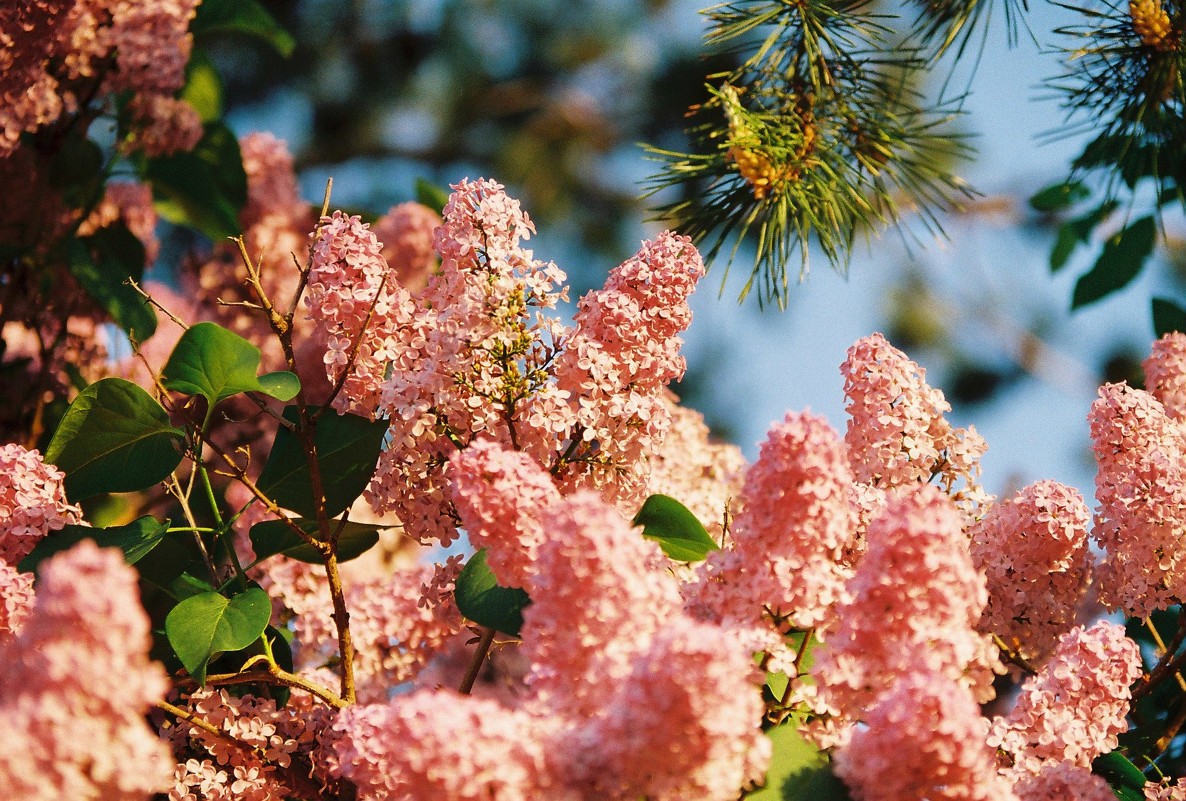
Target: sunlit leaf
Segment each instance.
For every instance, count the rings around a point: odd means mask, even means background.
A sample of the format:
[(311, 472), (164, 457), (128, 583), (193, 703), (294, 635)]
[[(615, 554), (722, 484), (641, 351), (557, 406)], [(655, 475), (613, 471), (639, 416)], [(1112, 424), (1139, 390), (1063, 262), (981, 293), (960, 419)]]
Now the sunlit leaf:
[(677, 500), (663, 494), (654, 494), (646, 499), (633, 521), (634, 525), (641, 525), (644, 529), (644, 536), (657, 541), (666, 555), (676, 561), (692, 562), (703, 560), (708, 553), (719, 548), (693, 513)]
[(229, 599), (216, 592), (204, 592), (189, 597), (177, 604), (166, 617), (165, 630), (170, 643), (186, 670), (200, 683), (204, 683), (207, 665), (211, 658), (221, 653), (241, 650), (255, 642), (265, 631), (271, 615), (271, 602), (266, 592), (258, 587), (253, 587)]
[(257, 377), (261, 356), (260, 350), (242, 337), (214, 323), (202, 322), (187, 329), (179, 339), (162, 371), (163, 384), (168, 389), (192, 395), (203, 395), (212, 406), (231, 396), (248, 391), (260, 392), (283, 401), (291, 400), (299, 390), (299, 381), (294, 374), (286, 372), (272, 373)]

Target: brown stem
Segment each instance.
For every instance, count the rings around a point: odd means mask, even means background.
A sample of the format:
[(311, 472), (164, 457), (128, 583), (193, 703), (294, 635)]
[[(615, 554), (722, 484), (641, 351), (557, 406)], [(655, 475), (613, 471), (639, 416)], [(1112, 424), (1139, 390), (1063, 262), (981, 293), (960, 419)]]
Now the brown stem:
[(349, 613), (345, 601), (336, 551), (336, 542), (332, 542), (330, 552), (326, 562), (326, 568), (333, 607), (333, 617), (337, 631), (342, 670), (341, 681), (341, 693), (343, 701), (347, 704), (353, 704), (356, 700), (356, 685), (354, 673), (354, 648), (349, 627)]
[(1151, 619), (1146, 619), (1146, 623), (1161, 651), (1158, 662), (1150, 672), (1142, 678), (1132, 692), (1133, 702), (1153, 691), (1163, 681), (1171, 676), (1176, 677), (1180, 687), (1184, 684), (1183, 679), (1179, 672), (1186, 662), (1186, 652), (1174, 657), (1176, 652), (1186, 638), (1186, 611), (1179, 611), (1178, 628), (1168, 647), (1162, 640)]
[(458, 690), (463, 694), (470, 694), (495, 637), (496, 631), (492, 628), (484, 627), (473, 657), (461, 684)]
[(207, 675), (206, 684), (212, 686), (226, 686), (248, 684), (262, 684), (300, 689), (321, 699), (328, 704), (337, 708), (343, 708), (349, 705), (347, 701), (326, 688), (299, 675), (290, 673), (275, 665), (268, 665), (265, 669), (244, 671), (236, 673)]
[(192, 712), (162, 700), (154, 702), (156, 707), (185, 721), (209, 734), (262, 760), (265, 760), (265, 753), (257, 747), (245, 743), (205, 720), (197, 716)]

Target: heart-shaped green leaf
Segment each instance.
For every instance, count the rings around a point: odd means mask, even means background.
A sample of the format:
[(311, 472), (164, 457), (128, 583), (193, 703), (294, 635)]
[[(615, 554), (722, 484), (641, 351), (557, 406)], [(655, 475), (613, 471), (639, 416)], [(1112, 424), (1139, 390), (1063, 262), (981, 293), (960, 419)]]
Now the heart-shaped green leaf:
[(666, 555), (676, 561), (691, 562), (703, 560), (709, 552), (719, 549), (695, 515), (682, 504), (673, 498), (660, 494), (655, 494), (646, 499), (633, 521), (634, 525), (643, 525), (644, 536), (657, 541)]
[(486, 550), (482, 549), (472, 556), (459, 575), (455, 587), (455, 599), (459, 610), (469, 620), (512, 636), (518, 636), (523, 623), (522, 612), (530, 603), (530, 598), (524, 590), (517, 588), (506, 588), (498, 585), (486, 563)]
[(165, 630), (170, 643), (183, 665), (199, 683), (204, 683), (207, 665), (212, 657), (222, 653), (242, 650), (256, 641), (266, 629), (271, 615), (271, 602), (266, 592), (258, 587), (253, 587), (229, 599), (216, 592), (204, 592), (189, 597), (177, 604), (166, 617)]
[(156, 400), (137, 385), (120, 378), (105, 378), (85, 388), (69, 407), (46, 450), (46, 459), (66, 472), (65, 487), (69, 499), (77, 501), (105, 492), (127, 492), (145, 489), (162, 480), (176, 468), (181, 459), (182, 431), (170, 425), (168, 415)]
[[(375, 470), (388, 424), (384, 419), (374, 421), (355, 415), (340, 415), (330, 412), (318, 418), (314, 440), (317, 451), (327, 516), (333, 517), (345, 510), (362, 494)], [(283, 426), (278, 432), (274, 444), (257, 483), (260, 489), (284, 508), (289, 509), (306, 518), (317, 518), (317, 512), (311, 476), (305, 453), (297, 436)], [(297, 422), (296, 407), (287, 407), (284, 412), (285, 419)]]
[(175, 346), (162, 372), (164, 387), (187, 394), (204, 396), (211, 406), (231, 396), (248, 391), (260, 392), (283, 401), (290, 400), (299, 390), (299, 381), (294, 374), (284, 371), (257, 376), (261, 358), (260, 350), (245, 339), (214, 323), (202, 321), (184, 332)]
[[(308, 563), (323, 564), (324, 560), (316, 548), (298, 536), (284, 520), (270, 520), (253, 525), (250, 531), (250, 537), (257, 561), (279, 554)], [(338, 561), (343, 562), (357, 558), (378, 543), (380, 526), (351, 522), (347, 522), (338, 539)], [(293, 522), (312, 536), (317, 532), (317, 521), (301, 518)], [(338, 523), (331, 520), (331, 526), (336, 528)]]
[(85, 539), (91, 539), (103, 547), (115, 547), (123, 551), (125, 560), (129, 564), (135, 564), (159, 545), (167, 532), (170, 521), (159, 521), (150, 516), (144, 516), (126, 525), (100, 528), (78, 525), (67, 525), (63, 529), (52, 532), (38, 543), (31, 553), (20, 562), (19, 569), (23, 572), (35, 572), (45, 559), (69, 548)]

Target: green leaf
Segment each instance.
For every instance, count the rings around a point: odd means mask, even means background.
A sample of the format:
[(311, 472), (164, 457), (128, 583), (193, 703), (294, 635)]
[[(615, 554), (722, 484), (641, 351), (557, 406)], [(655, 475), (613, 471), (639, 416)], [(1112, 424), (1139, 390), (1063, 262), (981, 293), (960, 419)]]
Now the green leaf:
[(66, 473), (65, 486), (67, 495), (73, 502), (105, 492), (127, 492), (145, 489), (166, 478), (181, 462), (182, 431), (170, 425), (168, 413), (151, 396), (137, 385), (120, 378), (106, 378), (92, 384), (82, 391), (70, 406), (59, 425), (46, 451), (46, 460), (54, 464)]
[(254, 38), (268, 45), (280, 55), (286, 58), (290, 56), (295, 47), (295, 39), (255, 0), (205, 0), (198, 7), (196, 15), (190, 25), (190, 30), (196, 38), (213, 34), (236, 33)]
[(72, 241), (67, 248), (69, 271), (90, 297), (106, 312), (118, 326), (137, 342), (143, 342), (154, 333), (157, 323), (155, 312), (149, 303), (127, 283), (129, 278), (140, 281), (145, 265), (145, 252), (142, 243), (120, 222), (97, 230), (93, 235)]
[(1138, 275), (1153, 249), (1156, 239), (1156, 223), (1151, 215), (1136, 221), (1107, 240), (1103, 252), (1092, 269), (1078, 280), (1072, 297), (1072, 310), (1095, 302), (1124, 287)]
[(1122, 801), (1145, 801), (1144, 789), (1147, 778), (1133, 763), (1120, 753), (1114, 751), (1096, 758), (1092, 765), (1092, 772), (1104, 778), (1109, 784), (1116, 798)]
[(1076, 234), (1073, 226), (1069, 223), (1063, 223), (1058, 230), (1055, 243), (1051, 251), (1049, 262), (1052, 272), (1057, 272), (1064, 266), (1075, 249), (1080, 244), (1080, 240)]
[(666, 555), (676, 561), (691, 562), (703, 560), (709, 552), (719, 549), (695, 515), (677, 500), (666, 495), (656, 494), (646, 498), (632, 524), (644, 526), (644, 536), (657, 541)]
[(162, 371), (163, 384), (168, 389), (191, 395), (203, 395), (212, 407), (224, 399), (243, 392), (255, 391), (264, 393), (283, 401), (290, 400), (299, 390), (299, 381), (294, 374), (285, 372), (271, 373), (257, 377), (261, 357), (260, 350), (245, 339), (215, 323), (203, 322), (191, 327), (182, 334)]
[(198, 111), (203, 124), (212, 123), (221, 118), (223, 113), (223, 85), (219, 75), (208, 55), (204, 50), (195, 48), (186, 67), (186, 81), (179, 98), (186, 101)]
[(417, 202), (441, 214), (449, 198), (449, 192), (435, 184), (422, 178), (417, 178), (415, 186)]
[[(333, 517), (345, 510), (362, 494), (374, 472), (388, 426), (387, 420), (372, 420), (354, 415), (338, 415), (331, 411), (318, 419), (314, 439), (318, 457), (327, 516)], [(305, 453), (298, 438), (292, 431), (283, 427), (278, 431), (274, 444), (257, 483), (260, 489), (284, 508), (289, 509), (306, 518), (317, 518), (317, 511), (311, 476)], [(285, 418), (294, 423), (298, 420), (296, 408), (289, 406), (284, 411)], [(318, 411), (315, 407), (310, 407), (310, 413)]]
[(524, 590), (517, 588), (506, 588), (498, 585), (487, 565), (486, 550), (482, 549), (472, 556), (458, 576), (455, 587), (455, 598), (458, 608), (465, 617), (474, 622), (512, 636), (518, 636), (523, 623), (522, 610), (530, 604), (530, 598)]
[(266, 592), (258, 587), (253, 587), (229, 599), (216, 592), (204, 592), (187, 598), (176, 605), (166, 617), (165, 630), (170, 643), (181, 662), (199, 683), (204, 683), (206, 668), (211, 658), (221, 653), (237, 651), (248, 647), (260, 637), (267, 627), (271, 614), (271, 602)]
[(193, 151), (146, 160), (143, 177), (153, 185), (156, 211), (163, 217), (176, 224), (192, 227), (215, 241), (238, 235), (240, 231), (238, 215), (246, 200), (246, 178), (237, 141), (229, 128), (220, 123), (206, 124), (205, 134)]
[(1152, 301), (1152, 316), (1156, 336), (1159, 338), (1170, 332), (1186, 332), (1186, 309), (1168, 299), (1155, 297)]
[(179, 601), (199, 595), (210, 593), (217, 593), (217, 588), (209, 582), (184, 570), (170, 584), (170, 590)]
[(851, 801), (846, 786), (833, 773), (827, 756), (801, 737), (794, 725), (786, 724), (765, 732), (773, 744), (773, 752), (764, 787), (743, 796), (750, 801)]
[(1105, 778), (1113, 788), (1120, 789), (1125, 788), (1142, 792), (1138, 797), (1143, 798), (1143, 790), (1147, 780), (1142, 771), (1128, 759), (1116, 750), (1098, 757), (1093, 761), (1092, 772)]
[(1061, 182), (1047, 187), (1032, 196), (1029, 200), (1029, 205), (1035, 210), (1041, 212), (1051, 212), (1066, 208), (1090, 196), (1090, 190), (1081, 182), (1075, 181), (1073, 182)]
[(47, 178), (50, 185), (61, 192), (64, 201), (73, 208), (90, 207), (101, 195), (103, 156), (101, 148), (86, 136), (85, 126), (74, 126), (68, 130), (58, 145), (57, 151), (49, 165)]
[[(279, 554), (301, 561), (316, 564), (324, 564), (324, 560), (316, 548), (298, 536), (284, 520), (270, 520), (253, 525), (250, 531), (250, 537), (257, 561)], [(338, 561), (343, 562), (357, 558), (378, 543), (380, 526), (351, 522), (347, 522), (338, 538)], [(302, 518), (292, 521), (316, 539), (317, 521)], [(330, 525), (336, 528), (337, 522), (332, 520)]]
[(1108, 200), (1088, 213), (1063, 223), (1059, 229), (1055, 245), (1051, 252), (1050, 263), (1052, 272), (1056, 272), (1063, 267), (1078, 244), (1089, 242), (1094, 229), (1115, 210), (1118, 204), (1113, 200)]
[(126, 525), (101, 528), (70, 524), (60, 530), (52, 532), (38, 543), (30, 554), (19, 563), (19, 571), (35, 573), (44, 560), (75, 545), (85, 539), (94, 540), (100, 547), (115, 547), (121, 549), (128, 564), (134, 564), (158, 546), (168, 530), (169, 521), (159, 521), (150, 516), (144, 516)]

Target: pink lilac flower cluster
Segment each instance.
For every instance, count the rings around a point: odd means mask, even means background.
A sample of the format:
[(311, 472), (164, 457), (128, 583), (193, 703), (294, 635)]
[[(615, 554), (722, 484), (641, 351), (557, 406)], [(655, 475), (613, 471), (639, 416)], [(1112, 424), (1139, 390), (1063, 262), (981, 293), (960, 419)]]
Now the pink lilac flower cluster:
[(1162, 403), (1169, 415), (1176, 420), (1186, 419), (1186, 334), (1171, 331), (1153, 343), (1150, 355), (1142, 363), (1145, 379), (1145, 388)]
[(487, 564), (498, 582), (505, 587), (523, 587), (529, 583), (540, 544), (545, 536), (542, 521), (543, 513), (561, 497), (550, 476), (528, 455), (508, 449), (493, 441), (479, 441), (452, 457), (452, 481), (454, 505), (473, 547), (487, 549)]
[(309, 310), (316, 335), (326, 346), (324, 359), (329, 380), (343, 385), (334, 406), (340, 411), (373, 416), (380, 405), (380, 389), (398, 345), (395, 337), (399, 328), (410, 325), (415, 310), (410, 294), (398, 283), (380, 252), (381, 246), (367, 225), (357, 217), (335, 212), (332, 217), (324, 218), (316, 229), (311, 250), (311, 267), (304, 301)]
[(437, 259), (434, 244), (435, 231), (442, 222), (440, 215), (423, 204), (415, 202), (406, 202), (394, 206), (372, 224), (372, 231), (383, 246), (382, 255), (390, 266), (398, 283), (414, 294), (426, 287), (431, 273), (436, 266)]
[(952, 409), (940, 391), (926, 384), (925, 370), (887, 342), (880, 333), (861, 338), (850, 348), (841, 369), (845, 379), (846, 409), (850, 417), (845, 439), (856, 480), (884, 490), (939, 478), (940, 485), (972, 511), (986, 500), (978, 483), (979, 461), (988, 446), (974, 428), (954, 429), (943, 416)]
[(58, 91), (58, 81), (47, 69), (49, 60), (60, 50), (59, 32), (76, 0), (30, 0), (29, 2), (7, 3), (0, 7), (0, 158), (7, 157), (18, 145), (22, 132), (35, 130), (60, 117), (64, 103)]
[(910, 798), (932, 801), (1016, 801), (1009, 781), (997, 772), (993, 751), (985, 743), (987, 723), (968, 687), (948, 677), (922, 671), (898, 677), (863, 716), (864, 725), (855, 730), (848, 744), (835, 753), (835, 770), (853, 792), (856, 801), (905, 801)]
[(843, 742), (849, 732), (844, 725), (859, 719), (898, 678), (918, 671), (956, 682), (969, 689), (980, 703), (993, 698), (993, 673), (1003, 671), (991, 639), (975, 630), (987, 598), (984, 576), (974, 568), (962, 524), (964, 519), (951, 500), (934, 487), (918, 486), (892, 493), (884, 509), (868, 528), (868, 550), (846, 588), (851, 597), (836, 608), (837, 626), (826, 635), (826, 646), (812, 668), (820, 699), (836, 714), (816, 734), (822, 743)]
[(1101, 620), (1088, 628), (1080, 626), (1064, 634), (1046, 665), (1023, 685), (1019, 699), (1008, 714), (993, 720), (988, 742), (1005, 755), (1005, 766), (1015, 777), (1038, 773), (1049, 765), (1066, 762), (1088, 769), (1095, 758), (1116, 748), (1118, 735), (1127, 729), (1126, 717), (1131, 696), (1130, 686), (1142, 673), (1140, 654), (1136, 643), (1126, 637), (1123, 626)]
[(1039, 773), (1023, 775), (1013, 787), (1019, 801), (1115, 801), (1116, 797), (1106, 780), (1100, 776), (1092, 773), (1089, 769), (1070, 762), (1060, 762), (1046, 766)]
[(34, 598), (32, 573), (23, 573), (5, 561), (0, 560), (0, 648), (6, 640), (19, 633), (33, 605)]
[(569, 783), (581, 788), (583, 798), (671, 800), (734, 801), (739, 789), (762, 779), (770, 753), (770, 742), (756, 725), (764, 711), (760, 695), (753, 690), (761, 681), (747, 650), (727, 629), (677, 616), (657, 634), (649, 649), (634, 661), (631, 674), (618, 686), (612, 699), (598, 715), (574, 732), (564, 753), (571, 754)]
[(1161, 403), (1148, 393), (1122, 384), (1103, 385), (1089, 413), (1090, 430), (1098, 465), (1096, 481), (1097, 510), (1093, 535), (1105, 554), (1095, 573), (1100, 600), (1111, 609), (1122, 609), (1128, 615), (1142, 617), (1186, 598), (1186, 551), (1179, 546), (1186, 529), (1186, 429), (1167, 414)]
[(400, 326), (388, 351), (390, 374), (382, 386), (378, 413), (391, 419), (391, 446), (384, 453), (367, 495), (378, 511), (394, 511), (414, 538), (450, 543), (456, 535), (456, 519), (449, 509), (448, 456), (475, 439), (490, 439), (527, 454), (557, 477), (562, 495), (590, 487), (631, 513), (645, 494), (649, 455), (658, 447), (670, 421), (663, 395), (666, 383), (683, 373), (678, 334), (688, 323), (687, 297), (704, 268), (689, 240), (664, 233), (611, 273), (606, 288), (583, 298), (572, 331), (547, 314), (566, 296), (563, 273), (553, 264), (541, 262), (520, 244), (535, 230), (526, 213), (493, 181), (464, 181), (457, 185), (434, 236), (441, 268), (415, 297), (415, 317)]
[(691, 239), (665, 231), (611, 273), (604, 288), (582, 296), (574, 320), (577, 329), (569, 335), (555, 367), (557, 385), (567, 396), (576, 421), (573, 436), (586, 443), (560, 477), (563, 488), (594, 488), (627, 510), (645, 497), (649, 472), (649, 455), (660, 446), (671, 422), (662, 395), (666, 385), (682, 377), (687, 366), (679, 351), (682, 341), (679, 335), (690, 323), (689, 297), (706, 269)]
[[(519, 243), (535, 229), (526, 214), (493, 181), (461, 182), (452, 195), (435, 235), (442, 266), (416, 298), (416, 316), (400, 331), (400, 347), (393, 349), (391, 374), (382, 387), (380, 413), (391, 419), (391, 446), (384, 452), (367, 496), (378, 511), (395, 511), (411, 535), (422, 541), (436, 539), (447, 545), (456, 535), (455, 522), (448, 509), (446, 467), (450, 454), (476, 437), (499, 440), (546, 463), (559, 435), (550, 425), (533, 446), (524, 420), (534, 413), (530, 403), (543, 391), (558, 323), (543, 315), (565, 296), (556, 286), (565, 276), (554, 264), (539, 261)], [(563, 404), (553, 399), (552, 408), (563, 409)]]
[(986, 575), (989, 601), (979, 625), (979, 630), (998, 635), (1026, 660), (1039, 661), (1053, 648), (1059, 636), (1071, 628), (1090, 579), (1091, 560), (1087, 540), (1090, 513), (1079, 491), (1046, 479), (1027, 486), (1010, 499), (993, 505), (984, 517), (970, 528), (973, 562)]
[(67, 502), (63, 483), (65, 476), (58, 468), (44, 462), (39, 451), (30, 451), (16, 444), (0, 446), (0, 517), (0, 559), (14, 566), (27, 556), (38, 542), (51, 532), (81, 521), (81, 509)]
[(139, 603), (136, 572), (125, 564), (119, 550), (100, 548), (88, 540), (52, 558), (41, 565), (35, 603), (17, 637), (0, 643), (0, 704), (0, 797), (29, 801), (54, 801), (65, 798), (93, 801), (126, 801), (146, 798), (168, 788), (171, 763), (166, 745), (147, 727), (144, 716), (152, 704), (163, 697), (169, 683), (161, 666), (149, 660), (150, 623)]
[(408, 801), (486, 801), (533, 801), (544, 798), (559, 801), (579, 801), (556, 787), (547, 765), (548, 754), (536, 720), (524, 712), (505, 708), (493, 701), (463, 696), (447, 689), (399, 695), (384, 704), (354, 706), (343, 710), (333, 725), (335, 737), (325, 737), (332, 771), (350, 780), (358, 789), (358, 801), (397, 799)]
[(543, 703), (578, 714), (595, 708), (604, 700), (605, 686), (617, 684), (630, 674), (633, 660), (672, 617), (680, 613), (680, 601), (673, 578), (654, 568), (666, 562), (657, 545), (639, 536), (613, 507), (591, 492), (581, 492), (550, 507), (543, 516), (543, 528), (549, 535), (539, 546), (535, 572), (526, 588), (533, 602), (524, 610), (523, 648), (533, 665), (528, 681)]
[(700, 571), (700, 583), (689, 590), (689, 608), (702, 617), (751, 626), (760, 625), (764, 616), (802, 630), (830, 623), (836, 604), (848, 599), (843, 588), (853, 571), (842, 559), (856, 532), (856, 510), (850, 499), (851, 475), (843, 442), (825, 420), (807, 413), (791, 414), (770, 430), (756, 461), (746, 473), (738, 511), (730, 530), (732, 548), (711, 553)]
[(307, 789), (300, 780), (309, 773), (311, 754), (318, 745), (318, 734), (329, 727), (333, 716), (328, 708), (299, 691), (285, 707), (278, 709), (274, 700), (250, 695), (234, 696), (224, 690), (198, 689), (185, 699), (184, 709), (223, 733), (221, 737), (181, 719), (163, 729), (162, 735), (172, 746), (176, 761), (169, 801), (282, 801)]
[[(0, 96), (5, 102), (0, 105), (0, 156), (8, 155), (18, 146), (20, 133), (38, 130), (66, 113), (76, 111), (94, 92), (96, 82), (99, 95), (127, 91), (136, 93), (135, 101), (153, 106), (153, 126), (177, 127), (165, 121), (158, 100), (168, 103), (184, 83), (184, 71), (193, 45), (188, 28), (200, 0), (75, 0), (71, 2), (38, 2), (9, 4), (0, 17), (0, 71)], [(161, 141), (159, 128), (155, 140)]]

